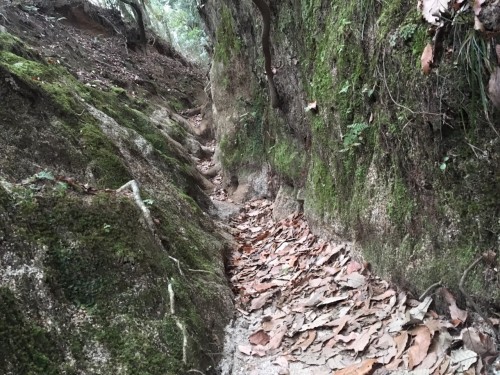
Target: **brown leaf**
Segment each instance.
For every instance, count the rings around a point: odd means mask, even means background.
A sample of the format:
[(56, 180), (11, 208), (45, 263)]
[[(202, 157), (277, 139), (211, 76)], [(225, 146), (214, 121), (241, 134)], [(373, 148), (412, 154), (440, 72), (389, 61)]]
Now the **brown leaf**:
[(278, 331), (274, 333), (270, 341), (269, 340), (268, 348), (271, 349), (276, 349), (280, 347), (282, 342), (283, 338), (287, 331), (287, 327), (283, 326)]
[(366, 278), (362, 275), (356, 272), (353, 273), (347, 276), (347, 286), (351, 287), (352, 288), (358, 288), (366, 283)]
[(326, 305), (330, 305), (340, 301), (346, 300), (349, 297), (346, 295), (341, 295), (343, 296), (338, 296), (327, 298), (321, 301), (321, 302), (317, 304), (318, 307)]
[(424, 50), (421, 57), (421, 65), (423, 73), (426, 74), (426, 75), (430, 73), (433, 60), (433, 47), (429, 42), (424, 49)]
[(418, 365), (417, 369), (431, 369), (435, 364), (438, 359), (436, 353), (430, 353), (430, 354), (426, 356), (424, 360), (422, 361), (420, 365)]
[(485, 356), (492, 355), (496, 355), (496, 348), (494, 342), (491, 337), (484, 334), (475, 328), (471, 327), (462, 330), (462, 339), (466, 348), (475, 352), (484, 358)]
[(252, 352), (252, 347), (249, 345), (239, 345), (238, 348), (239, 351), (244, 354), (250, 356)]
[(270, 341), (270, 337), (264, 330), (260, 329), (249, 336), (249, 342), (254, 345), (265, 345)]
[(400, 357), (404, 351), (408, 342), (409, 336), (407, 332), (402, 332), (402, 333), (394, 338), (396, 345), (397, 350), (396, 359)]
[(381, 327), (382, 323), (378, 322), (362, 332), (356, 339), (353, 343), (346, 347), (346, 349), (350, 350), (354, 350), (356, 353), (364, 351), (366, 347), (373, 337), (373, 334)]
[(256, 283), (251, 287), (254, 289), (258, 292), (262, 292), (267, 290), (271, 288), (277, 286), (273, 283)]
[(303, 351), (307, 350), (308, 347), (313, 343), (316, 338), (317, 333), (313, 330), (307, 332), (309, 332), (308, 338), (302, 343), (298, 345), (303, 349)]
[(467, 318), (467, 312), (457, 307), (455, 298), (454, 297), (447, 288), (441, 288), (441, 293), (445, 299), (448, 304), (450, 304), (449, 308), (450, 312), (450, 315), (453, 321), (458, 320), (461, 322), (465, 322)]
[(382, 294), (376, 296), (371, 298), (374, 301), (378, 301), (383, 300), (392, 296), (395, 294), (395, 291), (391, 289), (388, 290)]
[(348, 336), (340, 335), (340, 334), (335, 336), (334, 339), (334, 340), (339, 341), (346, 343), (351, 341), (357, 339), (358, 336), (359, 335), (354, 332), (351, 332)]
[(500, 108), (500, 69), (498, 66), (492, 73), (489, 80), (488, 89), (488, 94), (490, 99), (496, 108)]
[(261, 345), (257, 345), (252, 348), (252, 355), (254, 356), (263, 357), (266, 355), (267, 351), (265, 347)]
[(352, 273), (361, 270), (362, 266), (361, 264), (355, 261), (353, 261), (349, 263), (347, 267), (347, 274), (351, 274)]
[(408, 355), (409, 363), (408, 365), (410, 370), (422, 362), (426, 356), (431, 342), (431, 335), (429, 329), (425, 326), (419, 326), (415, 328), (409, 333), (415, 336), (415, 340), (412, 346), (408, 350)]
[(264, 306), (272, 295), (273, 294), (269, 292), (261, 295), (257, 298), (253, 299), (251, 303), (250, 310), (251, 311), (259, 309)]
[(377, 361), (376, 359), (367, 359), (365, 360), (359, 364), (354, 364), (343, 369), (344, 370), (337, 371), (336, 370), (335, 375), (366, 375), (371, 373)]

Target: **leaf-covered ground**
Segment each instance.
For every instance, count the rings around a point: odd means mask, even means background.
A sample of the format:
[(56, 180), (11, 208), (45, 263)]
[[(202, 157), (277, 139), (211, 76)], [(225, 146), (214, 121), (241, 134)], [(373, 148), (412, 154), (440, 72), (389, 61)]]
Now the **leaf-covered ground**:
[[(328, 242), (312, 234), (301, 214), (295, 214), (276, 223), (272, 217), (273, 203), (267, 200), (256, 200), (248, 203), (232, 223), (239, 247), (229, 260), (230, 278), (235, 293), (239, 315), (228, 331), (226, 346), (227, 355), (221, 366), (222, 373), (227, 374), (410, 374), (469, 374), (498, 373), (500, 364), (492, 330), (473, 313), (458, 308), (453, 295), (444, 288), (435, 288), (418, 300), (371, 274), (369, 265), (356, 261), (351, 244)], [(445, 316), (438, 315), (433, 308), (433, 299), (437, 294), (442, 295), (449, 305), (449, 313)], [(498, 329), (499, 320), (491, 319)]]

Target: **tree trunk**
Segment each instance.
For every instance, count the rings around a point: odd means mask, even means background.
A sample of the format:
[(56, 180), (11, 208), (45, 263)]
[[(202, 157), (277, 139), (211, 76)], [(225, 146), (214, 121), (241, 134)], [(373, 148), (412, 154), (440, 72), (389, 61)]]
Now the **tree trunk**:
[(143, 13), (141, 8), (139, 4), (136, 3), (132, 0), (119, 0), (122, 2), (130, 6), (131, 6), (134, 11), (139, 28), (140, 39), (140, 43), (145, 45), (147, 41), (145, 29)]

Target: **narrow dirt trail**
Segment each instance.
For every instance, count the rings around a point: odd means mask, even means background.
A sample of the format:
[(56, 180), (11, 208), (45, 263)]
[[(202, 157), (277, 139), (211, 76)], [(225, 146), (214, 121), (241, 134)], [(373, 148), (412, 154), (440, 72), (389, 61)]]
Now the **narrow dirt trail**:
[[(298, 213), (278, 222), (272, 219), (273, 202), (257, 199), (244, 205), (241, 212), (230, 221), (238, 246), (229, 260), (229, 278), (236, 296), (237, 315), (227, 331), (224, 358), (219, 369), (223, 375), (320, 374), (467, 374), (500, 373), (494, 367), (499, 365), (496, 345), (486, 324), (470, 324), (471, 314), (457, 307), (451, 292), (441, 289), (449, 304), (449, 316), (439, 316), (433, 309), (433, 291), (419, 301), (394, 289), (385, 281), (373, 275), (352, 256), (350, 243), (332, 243), (319, 238), (311, 233), (306, 221)], [(211, 199), (225, 199), (219, 193)]]

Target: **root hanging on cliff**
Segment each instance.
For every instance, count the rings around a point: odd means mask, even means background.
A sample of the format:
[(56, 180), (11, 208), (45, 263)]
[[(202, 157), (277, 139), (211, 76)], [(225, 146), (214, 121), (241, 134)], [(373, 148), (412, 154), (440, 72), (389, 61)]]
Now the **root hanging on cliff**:
[(265, 69), (269, 88), (269, 92), (271, 103), (272, 108), (279, 108), (279, 96), (278, 96), (274, 81), (274, 74), (272, 68), (270, 33), (271, 23), (271, 14), (270, 9), (265, 0), (252, 0), (259, 10), (261, 14), (263, 20), (262, 43), (262, 47), (265, 59)]
[(150, 214), (149, 210), (144, 203), (140, 195), (139, 186), (135, 180), (131, 180), (124, 185), (117, 189), (117, 192), (122, 192), (128, 189), (132, 192), (134, 200), (136, 204), (141, 210), (144, 218), (148, 227), (155, 237), (156, 239), (156, 232), (154, 227), (154, 223)]
[(187, 362), (187, 348), (188, 344), (187, 333), (185, 326), (175, 314), (175, 295), (171, 281), (169, 281), (168, 286), (169, 297), (170, 303), (170, 311), (172, 316), (176, 322), (176, 326), (180, 329), (183, 336), (183, 342), (182, 349), (183, 357), (182, 359), (184, 364), (188, 363)]

